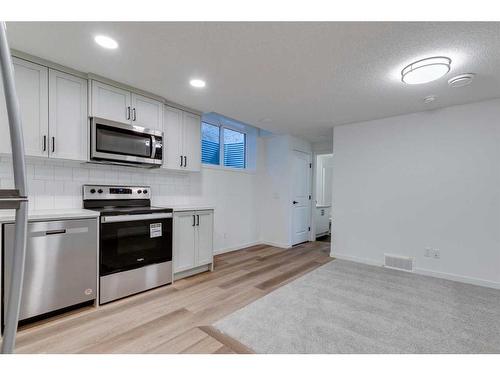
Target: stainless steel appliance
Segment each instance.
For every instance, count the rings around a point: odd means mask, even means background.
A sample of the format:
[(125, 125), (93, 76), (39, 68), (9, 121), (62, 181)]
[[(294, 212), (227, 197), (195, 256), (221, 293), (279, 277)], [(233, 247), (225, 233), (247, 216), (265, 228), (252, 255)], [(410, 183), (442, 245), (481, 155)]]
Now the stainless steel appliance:
[(99, 264), (100, 286), (99, 300), (101, 304), (172, 282), (172, 209), (152, 207), (150, 199), (151, 195), (150, 188), (146, 186), (119, 186), (83, 185), (83, 201), (84, 208), (100, 211), (100, 231)]
[[(76, 220), (38, 222), (28, 223), (25, 269), (19, 320), (24, 320), (96, 299), (97, 291), (97, 227), (95, 219), (80, 219)], [(4, 271), (3, 278), (4, 301), (8, 301), (10, 290), (10, 283), (12, 270), (10, 266), (14, 255), (14, 242), (15, 224), (3, 224)]]
[(158, 167), (162, 165), (163, 151), (163, 132), (145, 128), (139, 126), (121, 123), (95, 117), (91, 117), (91, 132), (90, 137), (91, 142), (90, 159), (96, 162), (104, 162), (108, 163), (132, 165), (144, 167)]

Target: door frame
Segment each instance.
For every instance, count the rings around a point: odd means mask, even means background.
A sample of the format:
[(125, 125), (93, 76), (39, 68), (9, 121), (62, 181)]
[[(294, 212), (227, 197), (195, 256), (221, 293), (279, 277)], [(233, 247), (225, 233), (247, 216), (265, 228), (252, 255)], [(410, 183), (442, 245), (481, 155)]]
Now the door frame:
[[(316, 189), (317, 188), (316, 184), (317, 176), (318, 172), (317, 157), (321, 155), (333, 155), (333, 151), (323, 151), (313, 152), (312, 159), (313, 160), (312, 165), (312, 201), (314, 204), (314, 210), (316, 205), (317, 200)], [(314, 211), (311, 203), (311, 226), (310, 241), (316, 241), (316, 225), (314, 215)]]

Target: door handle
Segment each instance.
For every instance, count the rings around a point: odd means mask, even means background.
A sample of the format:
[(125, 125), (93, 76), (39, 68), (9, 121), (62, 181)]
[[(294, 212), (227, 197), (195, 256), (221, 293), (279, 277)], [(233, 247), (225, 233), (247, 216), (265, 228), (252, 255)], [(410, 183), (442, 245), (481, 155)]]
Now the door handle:
[(55, 137), (52, 137), (52, 153), (56, 152), (55, 151)]
[(193, 224), (192, 225), (193, 227), (196, 226), (196, 216), (195, 215), (191, 215), (193, 216)]
[(137, 109), (133, 108), (133, 121), (136, 121), (136, 110)]
[(199, 215), (195, 215), (197, 216), (197, 224), (195, 225), (199, 226)]
[(184, 156), (184, 167), (187, 167), (187, 156)]
[(45, 152), (47, 149), (47, 137), (45, 134), (43, 137), (43, 151)]
[(292, 203), (295, 205), (296, 204), (300, 202), (294, 200)]
[(130, 110), (131, 112), (131, 108), (132, 107), (128, 106), (126, 112), (127, 120), (130, 120), (131, 115)]
[(61, 229), (59, 230), (50, 230), (45, 232), (46, 235), (64, 234), (66, 233), (66, 229)]

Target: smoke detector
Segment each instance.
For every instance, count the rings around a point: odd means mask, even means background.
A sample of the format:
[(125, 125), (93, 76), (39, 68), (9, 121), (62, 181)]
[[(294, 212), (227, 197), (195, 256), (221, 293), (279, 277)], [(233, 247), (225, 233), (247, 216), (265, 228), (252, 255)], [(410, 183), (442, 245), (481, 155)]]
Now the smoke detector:
[(437, 98), (435, 95), (430, 95), (423, 98), (424, 105), (425, 104), (429, 104), (434, 102)]
[(458, 75), (448, 80), (448, 84), (452, 87), (454, 88), (461, 87), (468, 85), (471, 83), (475, 75), (476, 74), (471, 73), (468, 73), (464, 74)]

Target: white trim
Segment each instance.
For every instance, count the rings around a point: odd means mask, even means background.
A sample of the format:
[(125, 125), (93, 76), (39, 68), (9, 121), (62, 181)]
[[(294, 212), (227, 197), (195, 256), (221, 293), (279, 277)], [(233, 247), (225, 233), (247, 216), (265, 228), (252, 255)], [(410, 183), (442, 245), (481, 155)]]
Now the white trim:
[(236, 172), (250, 174), (256, 174), (256, 170), (255, 169), (243, 168), (238, 168), (222, 166), (221, 165), (207, 164), (202, 162), (202, 168), (224, 171)]
[[(496, 289), (500, 289), (500, 282), (498, 282), (465, 276), (442, 272), (419, 268), (414, 268), (413, 273), (421, 275), (465, 283), (479, 286), (492, 288)], [(333, 254), (331, 251), (330, 256), (334, 257), (338, 259), (346, 260), (369, 265), (382, 267), (383, 263), (382, 262), (370, 259), (357, 257), (344, 254)]]
[(260, 243), (264, 245), (266, 245), (280, 248), (287, 249), (291, 248), (292, 246), (291, 244), (279, 243), (274, 242), (270, 241), (261, 241)]
[(231, 247), (224, 248), (216, 250), (214, 250), (214, 255), (217, 255), (235, 251), (241, 250), (246, 248), (249, 247), (262, 244), (262, 242), (258, 241), (254, 241), (256, 242), (252, 242), (244, 244)]
[(455, 281), (474, 285), (492, 288), (500, 289), (500, 282), (498, 282), (482, 279), (465, 276), (449, 273), (442, 272), (419, 268), (415, 268), (414, 273), (422, 275)]

